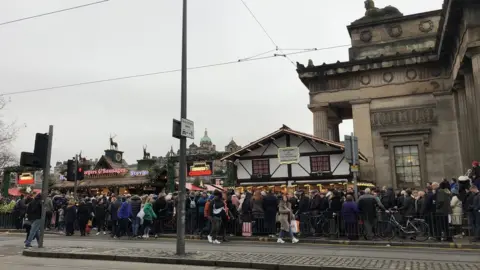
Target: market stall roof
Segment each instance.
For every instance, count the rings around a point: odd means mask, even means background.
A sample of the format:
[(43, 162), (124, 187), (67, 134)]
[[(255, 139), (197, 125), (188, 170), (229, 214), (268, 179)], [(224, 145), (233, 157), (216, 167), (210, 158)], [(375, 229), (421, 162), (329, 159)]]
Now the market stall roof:
[[(22, 195), (22, 193), (21, 193), (19, 188), (9, 188), (8, 190), (8, 194), (11, 196), (18, 197)], [(41, 189), (33, 189), (32, 192), (36, 194), (41, 193)]]
[[(205, 190), (201, 188), (196, 186), (191, 183), (186, 183), (186, 189), (192, 191), (202, 191)], [(179, 183), (180, 182), (176, 182), (177, 186)]]
[[(321, 138), (308, 134), (294, 130), (285, 125), (283, 125), (280, 129), (261, 138), (222, 158), (221, 161), (230, 159), (231, 160), (243, 155), (251, 151), (261, 147), (268, 142), (281, 137), (288, 134), (300, 137), (320, 143), (322, 143), (332, 147), (337, 148), (341, 150), (345, 150), (345, 145), (342, 143), (329, 140)], [(365, 155), (359, 152), (359, 158), (364, 161), (368, 161)]]
[(206, 184), (204, 185), (207, 191), (214, 191), (216, 190), (223, 191), (223, 187), (218, 185), (210, 185)]
[[(122, 177), (120, 178), (108, 178), (86, 179), (78, 182), (78, 187), (102, 187), (117, 186), (140, 185), (147, 184), (151, 181), (144, 177)], [(74, 181), (60, 181), (53, 186), (56, 188), (74, 188)]]

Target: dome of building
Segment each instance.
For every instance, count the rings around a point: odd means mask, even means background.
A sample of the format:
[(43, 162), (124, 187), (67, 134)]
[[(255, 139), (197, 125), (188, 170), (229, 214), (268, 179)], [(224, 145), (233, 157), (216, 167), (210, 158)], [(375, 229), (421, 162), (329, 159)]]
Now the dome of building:
[(206, 128), (204, 134), (204, 135), (200, 140), (200, 144), (212, 144), (212, 142), (210, 138), (208, 137), (208, 133)]

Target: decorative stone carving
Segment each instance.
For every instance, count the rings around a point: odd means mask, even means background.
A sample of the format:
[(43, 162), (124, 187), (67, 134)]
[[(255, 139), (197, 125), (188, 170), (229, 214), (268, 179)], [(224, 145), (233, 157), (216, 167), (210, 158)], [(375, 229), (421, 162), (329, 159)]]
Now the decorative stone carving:
[(362, 41), (367, 43), (371, 41), (372, 39), (372, 32), (369, 30), (365, 30), (360, 33), (360, 38)]
[(388, 83), (392, 82), (394, 77), (392, 72), (386, 72), (383, 74), (383, 78), (384, 82)]
[(430, 20), (424, 20), (420, 22), (419, 26), (419, 30), (422, 32), (427, 33), (433, 30), (434, 26), (434, 23)]
[(362, 75), (360, 79), (360, 81), (363, 85), (367, 85), (370, 84), (371, 80), (370, 75)]
[(387, 27), (387, 31), (390, 37), (396, 38), (400, 37), (403, 33), (403, 31), (401, 25), (397, 24), (393, 25), (391, 25)]
[(406, 77), (410, 80), (412, 80), (416, 79), (417, 75), (417, 71), (414, 69), (407, 69), (406, 73)]
[(394, 109), (387, 111), (373, 111), (371, 114), (371, 124), (372, 128), (378, 128), (404, 126), (408, 125), (429, 124), (436, 124), (436, 111), (435, 107), (431, 106), (429, 107), (403, 108), (399, 109)]
[(430, 82), (431, 86), (432, 84), (433, 90), (437, 90), (441, 87), (439, 83), (435, 81)]
[(390, 138), (395, 137), (409, 136), (410, 137), (414, 136), (418, 138), (420, 136), (423, 143), (425, 147), (430, 145), (430, 139), (431, 129), (414, 129), (412, 130), (406, 130), (394, 131), (380, 132), (380, 136), (382, 137), (383, 143), (385, 148), (388, 149), (390, 142)]

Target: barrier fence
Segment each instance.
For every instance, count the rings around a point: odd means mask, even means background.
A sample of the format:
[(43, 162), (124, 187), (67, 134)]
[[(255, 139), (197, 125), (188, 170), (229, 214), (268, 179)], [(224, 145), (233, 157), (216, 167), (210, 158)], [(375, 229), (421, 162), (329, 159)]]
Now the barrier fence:
[[(377, 239), (403, 241), (425, 241), (431, 238), (438, 239), (444, 239), (480, 236), (480, 222), (471, 212), (464, 215), (443, 215), (435, 214), (424, 216), (405, 217), (395, 212), (391, 213), (379, 212), (376, 216), (370, 217), (361, 215), (355, 216), (342, 216), (338, 213), (321, 213), (317, 215), (307, 214), (301, 214), (296, 216), (299, 226), (297, 236), (302, 238), (315, 237), (324, 237), (334, 239), (346, 239), (355, 240), (359, 239), (372, 240)], [(253, 236), (276, 236), (280, 231), (280, 224), (274, 219), (256, 218), (246, 221), (237, 218), (222, 222), (221, 234), (229, 236), (241, 236), (244, 223), (250, 223), (251, 232)], [(187, 211), (186, 224), (186, 233), (190, 235), (201, 235), (206, 236), (210, 231), (210, 221), (203, 217), (203, 213), (198, 214), (192, 211)], [(151, 230), (151, 234), (176, 234), (176, 218), (171, 215), (164, 218), (155, 220)], [(14, 229), (16, 217), (12, 214), (0, 214), (0, 229)], [(107, 221), (106, 228), (111, 229), (112, 221)], [(93, 226), (97, 228), (97, 224), (93, 219)], [(130, 235), (130, 225), (127, 233)]]

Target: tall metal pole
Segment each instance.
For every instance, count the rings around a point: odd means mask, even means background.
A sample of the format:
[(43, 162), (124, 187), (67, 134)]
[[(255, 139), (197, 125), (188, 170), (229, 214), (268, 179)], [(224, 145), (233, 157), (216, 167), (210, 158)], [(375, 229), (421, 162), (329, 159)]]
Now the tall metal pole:
[[(358, 156), (356, 156), (355, 146), (356, 148), (354, 134), (352, 131), (350, 138), (351, 138), (351, 142), (352, 160), (352, 165), (357, 165), (357, 162)], [(355, 200), (358, 201), (358, 185), (357, 176), (358, 172), (356, 171), (353, 172), (354, 191)]]
[[(186, 201), (186, 136), (181, 136), (180, 140), (179, 173), (179, 190), (178, 205), (176, 213), (177, 213), (177, 236), (176, 251), (177, 255), (185, 255), (185, 231)], [(183, 0), (183, 15), (182, 38), (182, 56), (181, 79), (181, 119), (187, 119), (187, 0)]]
[(74, 196), (75, 200), (78, 200), (78, 193), (77, 195), (78, 185), (77, 177), (78, 167), (78, 153), (75, 157), (75, 161), (74, 176)]
[(45, 227), (46, 211), (46, 207), (45, 203), (48, 195), (49, 180), (50, 174), (50, 164), (52, 147), (53, 133), (53, 125), (50, 125), (49, 128), (47, 150), (43, 171), (42, 194), (42, 205), (41, 220), (39, 238), (39, 242), (38, 247), (41, 248), (43, 247), (44, 233)]

